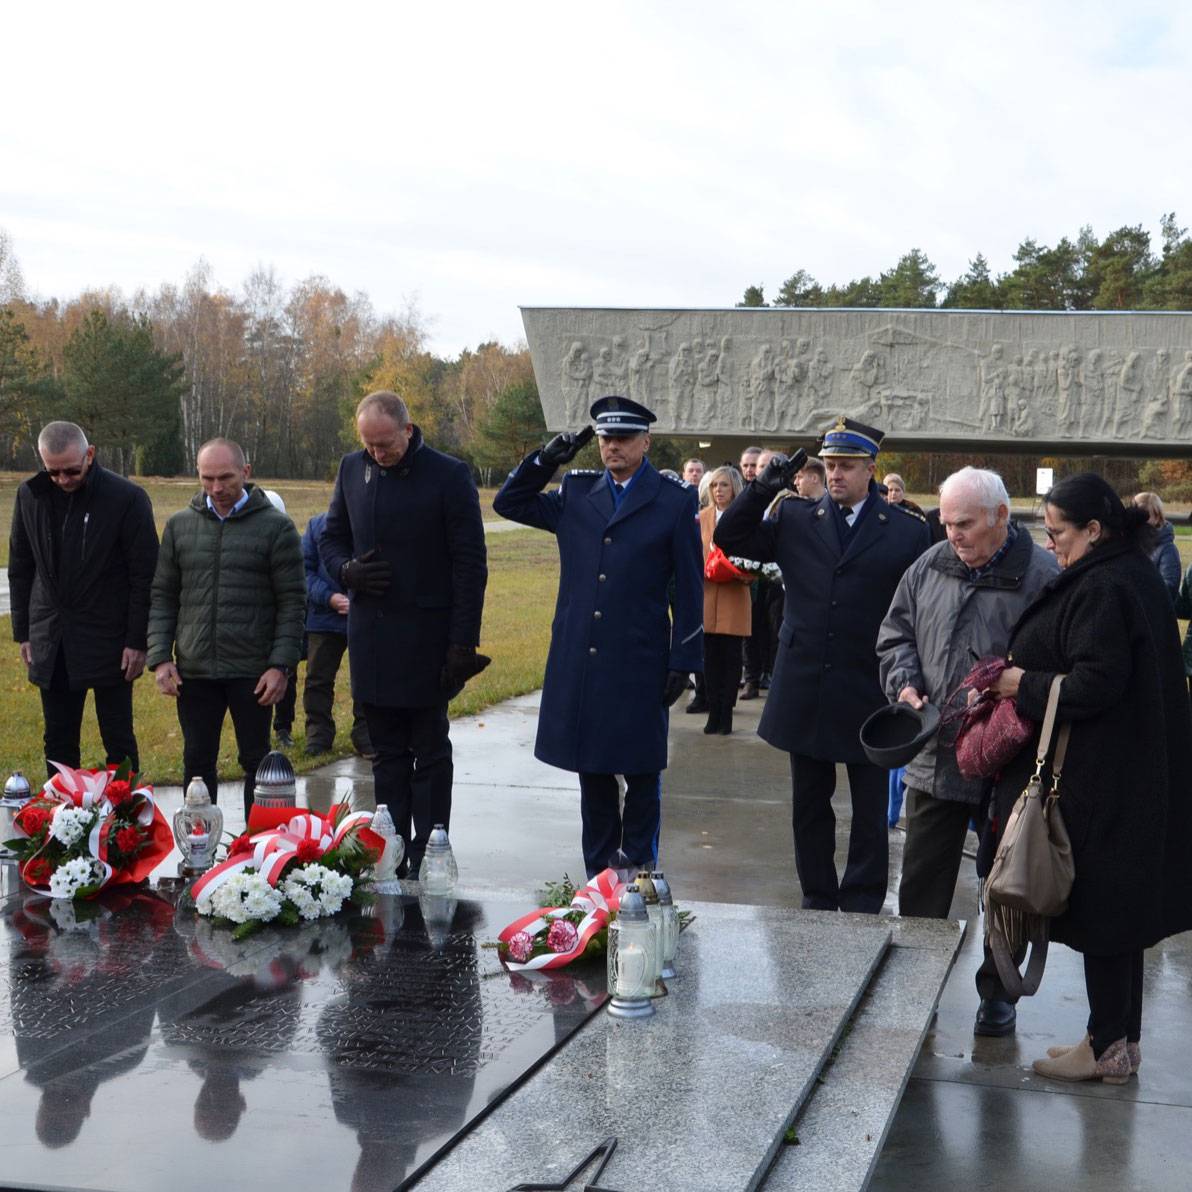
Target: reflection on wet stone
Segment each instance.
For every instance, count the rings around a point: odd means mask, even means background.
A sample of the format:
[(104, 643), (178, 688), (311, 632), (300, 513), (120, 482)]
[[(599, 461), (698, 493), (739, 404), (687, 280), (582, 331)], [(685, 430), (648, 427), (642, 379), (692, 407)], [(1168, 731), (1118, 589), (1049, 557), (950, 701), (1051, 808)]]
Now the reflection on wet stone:
[[(525, 909), (521, 904), (443, 899), (422, 909), (414, 896), (382, 896), (370, 914), (259, 932), (239, 942), (150, 890), (76, 907), (42, 898), (11, 897), (3, 906), (5, 962), (0, 969), (0, 1111), (9, 1132), (28, 1144), (7, 1150), (3, 1178), (12, 1186), (158, 1188), (208, 1188), (217, 1172), (250, 1180), (318, 1182), (363, 1190), (405, 1188), (473, 1119), (496, 1103), (600, 1005), (605, 992), (602, 965), (584, 966), (562, 976), (509, 974), (482, 944)], [(130, 1125), (117, 1106), (153, 1105), (154, 1129), (135, 1143), (141, 1162), (120, 1161)], [(262, 1127), (291, 1122), (297, 1146), (263, 1146)], [(113, 1162), (123, 1174), (113, 1186)]]

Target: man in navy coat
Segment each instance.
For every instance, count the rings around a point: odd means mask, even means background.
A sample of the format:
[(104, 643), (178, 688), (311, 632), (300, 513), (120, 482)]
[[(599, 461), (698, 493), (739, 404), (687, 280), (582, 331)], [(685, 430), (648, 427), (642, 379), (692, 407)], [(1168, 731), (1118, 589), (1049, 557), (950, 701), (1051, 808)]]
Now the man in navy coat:
[[(785, 604), (772, 686), (757, 731), (767, 742), (790, 753), (793, 795), (792, 815), (796, 861), (805, 908), (877, 913), (883, 905), (888, 882), (888, 772), (869, 763), (858, 738), (863, 720), (887, 702), (879, 681), (875, 639), (903, 572), (930, 544), (925, 519), (900, 506), (887, 505), (878, 494), (873, 475), (882, 432), (842, 417), (824, 436), (820, 454), (827, 469), (827, 493), (817, 501), (782, 501), (771, 519), (762, 520), (773, 497), (784, 485), (786, 464), (775, 458), (724, 513), (715, 532), (715, 541), (726, 554), (779, 563), (784, 578)], [(839, 881), (835, 865), (835, 818), (831, 804), (838, 762), (847, 765), (852, 805), (852, 822), (846, 869)]]
[[(591, 406), (606, 472), (571, 470), (554, 492), (542, 492), (560, 464), (569, 462), (592, 433), (562, 433), (514, 470), (494, 500), (494, 509), (506, 518), (556, 534), (562, 569), (534, 755), (548, 764), (580, 774), (583, 861), (589, 878), (606, 868), (620, 849), (629, 865), (656, 868), (660, 825), (660, 773), (667, 763), (668, 709), (686, 689), (688, 672), (702, 672), (703, 572), (695, 490), (656, 471), (646, 456), (653, 414), (637, 402), (609, 395)], [(618, 774), (625, 778), (624, 812), (620, 808)]]
[(453, 775), (447, 703), (490, 660), (477, 653), (487, 575), (484, 531), (476, 488), (467, 464), (427, 447), (400, 396), (379, 390), (360, 401), (355, 422), (364, 449), (343, 457), (318, 548), (326, 569), (351, 596), (348, 637), (352, 695), (363, 707), (372, 749), (376, 801), (386, 804), (406, 844), (408, 872), (416, 874), (434, 824), (449, 826)]

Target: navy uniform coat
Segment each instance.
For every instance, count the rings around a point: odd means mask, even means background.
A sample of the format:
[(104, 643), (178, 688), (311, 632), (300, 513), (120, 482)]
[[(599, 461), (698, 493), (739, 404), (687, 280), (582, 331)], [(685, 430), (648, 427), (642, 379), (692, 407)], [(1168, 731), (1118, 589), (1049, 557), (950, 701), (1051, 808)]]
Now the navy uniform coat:
[(778, 504), (772, 520), (762, 521), (769, 499), (751, 483), (722, 516), (713, 538), (726, 554), (780, 564), (786, 600), (774, 672), (758, 732), (764, 740), (783, 750), (837, 763), (867, 763), (858, 734), (864, 719), (887, 702), (880, 683), (875, 640), (903, 572), (929, 546), (929, 532), (923, 517), (884, 502), (871, 480), (868, 497), (846, 546), (841, 544), (839, 513), (828, 494), (817, 501), (786, 500)]
[(484, 531), (476, 488), (467, 464), (427, 447), (416, 426), (406, 453), (398, 463), (383, 469), (362, 449), (342, 459), (328, 513), (318, 544), (328, 574), (338, 578), (342, 564), (372, 549), (393, 568), (390, 586), (382, 596), (365, 596), (352, 589), (347, 629), (353, 699), (384, 707), (429, 707), (441, 702), (440, 676), (449, 643), (475, 647), (479, 641), (487, 569)]
[(541, 493), (555, 471), (533, 454), (512, 473), (494, 500), (494, 510), (504, 517), (557, 535), (561, 571), (534, 756), (561, 769), (591, 773), (633, 774), (658, 772), (666, 767), (668, 715), (662, 696), (668, 671), (702, 671), (703, 572), (695, 489), (661, 476), (646, 459), (615, 514), (613, 495), (604, 472), (570, 471), (556, 491)]

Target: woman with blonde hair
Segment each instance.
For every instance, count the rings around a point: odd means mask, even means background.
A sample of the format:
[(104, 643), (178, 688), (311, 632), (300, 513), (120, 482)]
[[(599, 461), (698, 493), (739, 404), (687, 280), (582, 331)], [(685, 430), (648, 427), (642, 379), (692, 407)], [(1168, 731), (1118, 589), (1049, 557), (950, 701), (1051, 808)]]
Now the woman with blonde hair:
[(1179, 552), (1174, 542), (1174, 527), (1165, 518), (1163, 502), (1155, 492), (1140, 492), (1133, 497), (1134, 504), (1147, 512), (1149, 524), (1155, 528), (1158, 535), (1154, 546), (1150, 553), (1152, 561), (1157, 567), (1172, 599), (1176, 599), (1180, 583), (1182, 567)]
[[(708, 717), (704, 730), (706, 734), (728, 735), (732, 732), (733, 712), (742, 670), (742, 642), (752, 633), (752, 609), (749, 591), (750, 575), (719, 582), (704, 578), (704, 683)], [(699, 518), (705, 564), (708, 558), (716, 525), (722, 513), (743, 490), (744, 482), (736, 468), (726, 465), (713, 470), (706, 478), (709, 504), (700, 511)]]

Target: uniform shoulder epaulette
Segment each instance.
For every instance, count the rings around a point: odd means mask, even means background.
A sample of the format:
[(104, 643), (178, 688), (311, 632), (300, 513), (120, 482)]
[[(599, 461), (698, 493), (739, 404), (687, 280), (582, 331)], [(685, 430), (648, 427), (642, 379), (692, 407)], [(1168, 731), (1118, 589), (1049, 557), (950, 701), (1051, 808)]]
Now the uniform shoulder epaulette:
[(902, 503), (887, 507), (898, 510), (905, 515), (909, 516), (925, 524), (927, 520), (926, 516), (922, 513), (907, 508)]
[(681, 489), (692, 489), (694, 492), (695, 486), (689, 484), (679, 477), (673, 476), (660, 472), (663, 479)]
[(565, 474), (564, 478), (569, 477), (598, 476), (602, 474), (601, 469), (569, 469)]

